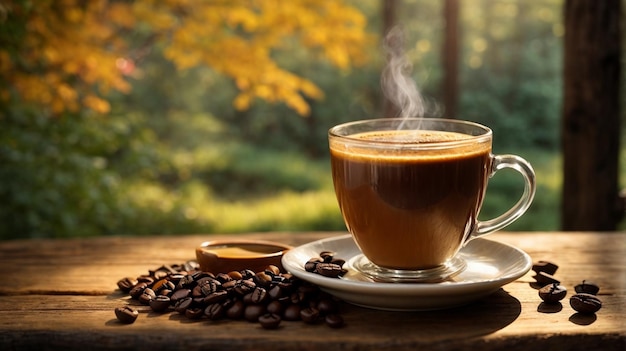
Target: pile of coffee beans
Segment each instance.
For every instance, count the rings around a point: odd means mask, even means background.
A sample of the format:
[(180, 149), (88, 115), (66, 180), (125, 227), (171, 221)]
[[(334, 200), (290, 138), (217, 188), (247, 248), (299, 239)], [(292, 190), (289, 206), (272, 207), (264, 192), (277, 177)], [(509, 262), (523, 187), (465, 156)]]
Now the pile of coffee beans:
[[(277, 266), (269, 266), (262, 271), (257, 272), (246, 270), (215, 274), (201, 271), (195, 260), (178, 265), (164, 265), (136, 278), (124, 278), (118, 281), (118, 288), (143, 305), (148, 305), (154, 313), (176, 312), (190, 319), (199, 319), (218, 320), (222, 319), (241, 320), (258, 323), (265, 329), (277, 329), (283, 321), (301, 321), (312, 324), (320, 323), (336, 329), (344, 325), (343, 317), (339, 314), (339, 304), (335, 298), (320, 290), (318, 286), (307, 282), (287, 273), (281, 272)], [(116, 308), (115, 313), (121, 323), (133, 323), (137, 318), (138, 313), (130, 306)]]
[[(564, 286), (560, 285), (560, 281), (554, 276), (559, 267), (557, 264), (547, 261), (537, 261), (531, 268), (537, 274), (533, 277), (541, 287), (538, 292), (541, 299), (546, 303), (551, 304), (556, 304), (567, 296), (567, 290)], [(570, 297), (569, 301), (572, 308), (579, 313), (584, 314), (593, 314), (599, 310), (602, 306), (602, 301), (596, 296), (600, 289), (596, 284), (584, 280), (574, 287), (576, 294)]]

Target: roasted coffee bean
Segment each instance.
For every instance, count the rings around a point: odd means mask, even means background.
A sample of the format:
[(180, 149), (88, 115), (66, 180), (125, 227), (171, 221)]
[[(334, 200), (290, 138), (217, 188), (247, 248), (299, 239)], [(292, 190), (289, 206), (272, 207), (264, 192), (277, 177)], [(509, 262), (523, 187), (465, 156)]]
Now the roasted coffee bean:
[(334, 252), (327, 251), (323, 251), (319, 253), (319, 257), (315, 257), (310, 259), (305, 263), (304, 267), (306, 271), (319, 274), (327, 277), (336, 278), (342, 276), (348, 271), (342, 268), (345, 263), (345, 260), (336, 257)]
[(242, 279), (248, 279), (253, 278), (256, 273), (253, 271), (249, 269), (243, 269), (245, 270), (241, 270), (240, 272), (242, 276), (241, 280)]
[(300, 320), (301, 316), (300, 314), (301, 310), (301, 308), (299, 304), (289, 304), (285, 309), (283, 315), (284, 319), (290, 321), (295, 321)]
[(204, 275), (201, 276), (197, 275), (195, 279), (196, 284), (200, 286), (208, 283), (213, 280), (214, 280), (212, 277)]
[(196, 279), (197, 280), (199, 280), (203, 278), (210, 278), (215, 279), (215, 275), (211, 272), (199, 271), (195, 273)]
[(292, 289), (294, 285), (293, 283), (293, 279), (291, 278), (287, 278), (283, 277), (283, 279), (275, 285), (284, 290), (288, 291)]
[(335, 278), (340, 276), (343, 272), (342, 267), (336, 264), (330, 263), (320, 263), (315, 267), (315, 272), (321, 275), (328, 277)]
[(560, 284), (560, 281), (551, 275), (545, 272), (539, 272), (535, 277), (534, 275), (535, 280), (540, 284), (543, 286), (556, 283), (556, 284)]
[(332, 314), (338, 312), (338, 306), (334, 301), (329, 298), (325, 298), (320, 300), (317, 304), (317, 310), (324, 315)]
[(344, 320), (340, 315), (336, 314), (330, 314), (326, 316), (325, 317), (325, 322), (329, 327), (334, 328), (340, 328), (344, 326)]
[(224, 283), (232, 280), (234, 279), (227, 274), (225, 273), (220, 273), (216, 275), (216, 279), (221, 283), (223, 284)]
[(277, 266), (273, 265), (269, 265), (269, 266), (265, 268), (265, 272), (271, 272), (273, 276), (277, 276), (280, 274), (280, 270)]
[(304, 267), (307, 272), (315, 272), (316, 268), (318, 264), (323, 262), (323, 260), (319, 258), (311, 258), (310, 260), (305, 263)]
[(177, 288), (186, 288), (190, 289), (194, 287), (195, 287), (196, 283), (195, 279), (193, 275), (194, 274), (188, 274), (181, 278), (177, 284)]
[(227, 310), (227, 317), (230, 319), (241, 319), (244, 315), (245, 309), (246, 307), (244, 303), (240, 300), (236, 300)]
[(139, 314), (138, 311), (133, 308), (129, 306), (122, 306), (124, 307), (119, 307), (115, 309), (115, 314), (118, 320), (122, 323), (126, 324), (130, 324), (135, 322)]
[(227, 273), (227, 275), (231, 277), (234, 280), (239, 280), (243, 279), (243, 275), (240, 272), (236, 271), (232, 271)]
[(265, 287), (269, 287), (272, 282), (272, 276), (264, 272), (258, 272), (260, 273), (256, 273), (253, 279), (253, 280), (257, 286)]
[(196, 285), (191, 291), (191, 296), (194, 297), (203, 297), (205, 296), (202, 290), (202, 287), (198, 285)]
[(236, 285), (235, 283), (234, 290), (235, 292), (242, 296), (247, 294), (251, 292), (256, 286), (256, 285), (253, 281), (249, 280), (239, 280)]
[(311, 324), (318, 322), (320, 318), (320, 311), (315, 308), (310, 307), (302, 309), (301, 308), (300, 315), (300, 319), (306, 323)]
[(280, 297), (284, 296), (283, 289), (281, 286), (277, 285), (270, 288), (270, 290), (268, 292), (270, 299), (275, 300), (279, 299)]
[(547, 261), (537, 261), (534, 265), (533, 263), (532, 270), (534, 271), (538, 274), (542, 272), (546, 273), (550, 275), (554, 275), (559, 267), (559, 266), (551, 262)]
[(281, 317), (279, 315), (270, 313), (268, 313), (261, 315), (258, 319), (258, 321), (264, 329), (275, 329), (279, 327), (281, 321)]
[(193, 299), (190, 297), (184, 297), (186, 298), (179, 299), (176, 303), (174, 307), (175, 311), (181, 314), (185, 314), (185, 312), (187, 309), (192, 307), (193, 303)]
[(282, 315), (285, 309), (283, 304), (279, 301), (274, 300), (267, 304), (267, 312), (275, 314)]
[(602, 301), (596, 296), (591, 294), (583, 293), (577, 293), (570, 298), (570, 304), (573, 309), (582, 314), (593, 314), (599, 310), (602, 306)]
[(208, 305), (205, 309), (204, 314), (211, 320), (218, 320), (224, 318), (226, 314), (226, 312), (222, 304), (220, 303), (216, 303)]
[(191, 290), (189, 289), (183, 288), (175, 291), (171, 294), (170, 298), (172, 303), (176, 303), (181, 299), (191, 296)]
[(191, 319), (199, 319), (203, 316), (204, 312), (203, 308), (195, 307), (194, 308), (190, 308), (186, 309), (184, 314), (186, 318)]
[(221, 302), (221, 303), (227, 311), (237, 300), (237, 299), (229, 296), (229, 297)]
[(172, 291), (176, 289), (176, 284), (175, 284), (171, 281), (169, 281), (163, 285), (161, 289), (161, 291), (165, 290), (169, 290)]
[(567, 294), (567, 289), (557, 283), (552, 283), (554, 284), (547, 285), (540, 289), (539, 289), (538, 293), (540, 297), (544, 302), (549, 303), (554, 303), (558, 302), (564, 298)]
[(149, 301), (150, 308), (155, 312), (164, 312), (168, 310), (171, 302), (169, 296), (159, 295)]
[(241, 298), (244, 303), (244, 304), (249, 305), (249, 304), (253, 304), (252, 299), (252, 292), (251, 292), (241, 297)]
[(144, 282), (139, 282), (141, 283), (136, 284), (130, 291), (129, 293), (132, 298), (137, 299), (142, 295), (144, 290), (148, 287), (148, 284)]
[(329, 251), (323, 251), (319, 253), (319, 255), (322, 259), (323, 261), (328, 263), (329, 262), (332, 260), (335, 255), (335, 252)]
[(202, 283), (198, 283), (203, 294), (203, 295), (207, 296), (215, 292), (220, 288), (221, 288), (221, 284), (220, 282), (214, 279), (210, 279), (212, 280), (205, 281)]
[(576, 285), (574, 289), (578, 293), (585, 293), (593, 295), (597, 295), (600, 289), (598, 285), (594, 284), (594, 283), (583, 280), (581, 284)]
[(254, 305), (247, 305), (245, 308), (244, 313), (244, 317), (247, 321), (252, 322), (257, 322), (260, 316), (266, 313), (266, 306), (253, 304)]
[(154, 278), (152, 276), (146, 275), (142, 275), (137, 278), (138, 282), (139, 283), (145, 283), (146, 285), (150, 285), (154, 282)]
[(122, 291), (126, 293), (129, 293), (132, 289), (138, 282), (137, 280), (132, 278), (127, 277), (118, 281), (117, 284), (118, 288)]
[(277, 276), (275, 276), (273, 280), (270, 288), (277, 287), (284, 290), (290, 290), (294, 287), (293, 281), (292, 279), (288, 279), (284, 277), (281, 275)]
[(210, 294), (203, 299), (203, 303), (207, 304), (211, 304), (221, 302), (227, 299), (228, 297), (228, 292), (225, 290), (220, 290)]
[(156, 292), (160, 290), (164, 285), (168, 283), (168, 280), (164, 278), (157, 281), (152, 285), (151, 289)]
[(185, 275), (181, 273), (174, 273), (169, 276), (170, 281), (176, 286), (174, 287), (176, 287), (180, 281)]
[(226, 290), (230, 290), (234, 288), (241, 280), (232, 280), (225, 282), (222, 284), (222, 288)]
[(151, 274), (157, 281), (166, 277), (170, 274), (170, 272), (166, 270), (157, 270)]
[(150, 301), (155, 298), (156, 298), (156, 293), (150, 288), (146, 288), (143, 292), (139, 297), (140, 304), (141, 303), (145, 305), (149, 305)]
[(252, 291), (250, 299), (252, 303), (259, 304), (264, 302), (267, 300), (268, 296), (267, 291), (263, 288), (258, 286)]
[(330, 263), (336, 264), (342, 268), (346, 261), (342, 259), (338, 258), (333, 258)]
[(287, 282), (287, 279), (281, 275), (273, 275), (272, 278), (271, 284), (276, 285), (285, 282)]
[(289, 301), (293, 304), (298, 304), (303, 301), (304, 297), (305, 296), (303, 292), (293, 292), (290, 296), (290, 297)]
[(204, 302), (205, 297), (192, 297), (193, 305), (196, 306), (206, 306), (206, 304)]

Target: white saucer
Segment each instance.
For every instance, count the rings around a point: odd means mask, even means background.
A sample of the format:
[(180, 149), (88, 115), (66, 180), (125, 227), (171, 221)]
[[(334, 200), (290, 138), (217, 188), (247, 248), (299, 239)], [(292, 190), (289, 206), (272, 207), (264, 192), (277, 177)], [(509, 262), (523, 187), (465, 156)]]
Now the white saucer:
[(330, 278), (306, 271), (303, 266), (310, 258), (319, 256), (321, 251), (334, 251), (337, 257), (347, 261), (361, 253), (349, 234), (316, 241), (292, 249), (285, 253), (282, 259), (283, 267), (297, 277), (315, 284), (325, 291), (347, 302), (369, 308), (389, 310), (431, 310), (449, 308), (463, 305), (488, 295), (524, 275), (531, 269), (532, 261), (528, 254), (512, 246), (481, 238), (470, 241), (459, 253), (460, 257), (466, 261), (467, 267), (450, 281), (435, 283), (390, 283), (374, 282), (346, 264), (344, 268), (348, 269), (348, 273), (341, 278)]

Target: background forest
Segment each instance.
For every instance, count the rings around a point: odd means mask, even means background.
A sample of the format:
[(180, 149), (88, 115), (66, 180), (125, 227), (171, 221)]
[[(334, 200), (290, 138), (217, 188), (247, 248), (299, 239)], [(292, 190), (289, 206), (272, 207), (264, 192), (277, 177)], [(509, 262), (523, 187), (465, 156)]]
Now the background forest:
[[(349, 120), (381, 117), (384, 109), (379, 77), (386, 58), (381, 46), (382, 21), (380, 0), (309, 1), (255, 2), (257, 12), (248, 10), (248, 1), (227, 1), (193, 7), (186, 1), (83, 2), (70, 0), (32, 4), (28, 1), (12, 1), (0, 6), (0, 166), (0, 239), (137, 234), (231, 233), (257, 231), (345, 230), (332, 188), (327, 151), (327, 129), (334, 125)], [(477, 0), (461, 2), (461, 46), (458, 117), (486, 124), (494, 130), (494, 153), (517, 153), (534, 164), (539, 185), (535, 201), (527, 214), (511, 226), (511, 230), (557, 230), (561, 178), (559, 128), (562, 80), (562, 0)], [(399, 1), (397, 22), (406, 30), (406, 55), (413, 64), (412, 77), (434, 107), (441, 101), (443, 2), (427, 0)], [(516, 175), (502, 172), (491, 181), (481, 219), (496, 216), (518, 198), (522, 186)], [(95, 36), (84, 41), (101, 47), (81, 46), (79, 34)], [(85, 31), (62, 31), (80, 24)], [(626, 154), (622, 152), (621, 167), (625, 170)], [(625, 171), (621, 172), (622, 186), (626, 186)], [(444, 108), (431, 112), (445, 116)], [(117, 6), (133, 6), (131, 11)]]

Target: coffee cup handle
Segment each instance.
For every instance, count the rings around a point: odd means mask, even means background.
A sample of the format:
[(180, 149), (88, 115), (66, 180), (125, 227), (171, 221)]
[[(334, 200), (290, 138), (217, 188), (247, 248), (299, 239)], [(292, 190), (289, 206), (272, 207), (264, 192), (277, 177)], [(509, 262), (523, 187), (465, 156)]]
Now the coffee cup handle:
[(536, 189), (535, 174), (531, 165), (524, 159), (515, 155), (496, 155), (492, 157), (492, 165), (490, 178), (498, 171), (506, 168), (510, 168), (518, 172), (523, 176), (525, 184), (523, 193), (520, 198), (514, 206), (504, 213), (496, 218), (484, 221), (478, 221), (475, 229), (470, 236), (471, 239), (488, 234), (501, 229), (509, 225), (523, 215), (529, 207), (534, 197)]

